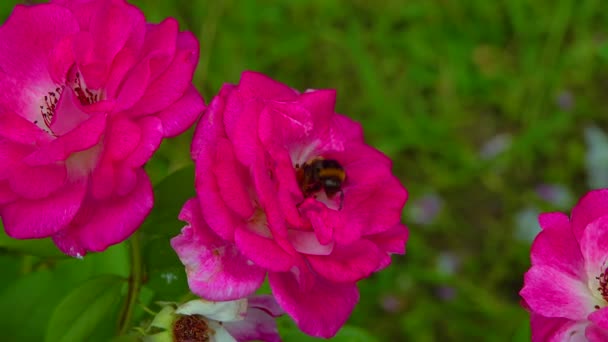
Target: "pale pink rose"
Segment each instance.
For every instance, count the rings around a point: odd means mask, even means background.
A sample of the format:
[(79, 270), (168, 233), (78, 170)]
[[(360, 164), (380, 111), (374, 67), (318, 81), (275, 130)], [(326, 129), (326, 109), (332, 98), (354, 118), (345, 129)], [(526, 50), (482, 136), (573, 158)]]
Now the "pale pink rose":
[(7, 234), (18, 239), (51, 237), (62, 251), (72, 256), (82, 256), (88, 251), (101, 251), (124, 240), (137, 229), (151, 209), (153, 200), (151, 184), (143, 168), (164, 137), (175, 136), (189, 127), (204, 109), (204, 102), (191, 83), (199, 52), (198, 42), (190, 32), (179, 32), (176, 20), (168, 19), (159, 24), (146, 24), (143, 13), (123, 0), (57, 0), (50, 3), (31, 6), (18, 5), (0, 31), (0, 214)]
[[(230, 300), (247, 296), (259, 288), (267, 274), (272, 291), (278, 303), (306, 334), (323, 337), (332, 337), (346, 321), (359, 298), (356, 282), (390, 265), (392, 253), (404, 254), (408, 231), (399, 221), (407, 196), (406, 190), (391, 172), (391, 162), (386, 156), (364, 143), (361, 126), (348, 118), (334, 112), (335, 90), (318, 90), (301, 93), (257, 73), (245, 71), (239, 85), (225, 85), (197, 126), (191, 152), (196, 164), (196, 198), (187, 202), (179, 217), (190, 224), (171, 243), (185, 265), (191, 290), (202, 297), (213, 300)], [(343, 168), (345, 176), (340, 188), (321, 188), (311, 192), (316, 182), (300, 182), (303, 168), (316, 158), (324, 158), (335, 176), (338, 166)]]
[(531, 253), (531, 267), (525, 275), (523, 288), (520, 293), (524, 300), (523, 304), (531, 313), (532, 341), (608, 341), (608, 188), (589, 192), (573, 209), (570, 219), (563, 213), (550, 213), (540, 214), (539, 221), (542, 230), (533, 243)]
[(164, 303), (164, 307), (155, 317), (146, 330), (146, 336), (142, 338), (144, 342), (179, 341), (202, 341), (235, 342), (256, 341), (281, 342), (276, 323), (275, 318), (284, 314), (283, 310), (279, 307), (273, 297), (268, 295), (255, 295), (250, 297), (231, 301), (216, 302), (199, 299), (192, 300), (180, 305), (173, 303)]

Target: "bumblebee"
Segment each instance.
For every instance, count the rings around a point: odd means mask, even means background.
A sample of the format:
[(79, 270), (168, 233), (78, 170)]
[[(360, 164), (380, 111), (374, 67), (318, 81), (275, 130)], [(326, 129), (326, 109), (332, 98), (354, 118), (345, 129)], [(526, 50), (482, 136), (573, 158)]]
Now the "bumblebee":
[(339, 210), (342, 209), (344, 194), (342, 190), (342, 185), (346, 178), (346, 174), (343, 168), (338, 161), (331, 159), (325, 159), (320, 157), (316, 157), (301, 165), (296, 164), (296, 177), (299, 185), (305, 198), (310, 197), (323, 189), (328, 198), (332, 198), (338, 193), (340, 193), (340, 199)]

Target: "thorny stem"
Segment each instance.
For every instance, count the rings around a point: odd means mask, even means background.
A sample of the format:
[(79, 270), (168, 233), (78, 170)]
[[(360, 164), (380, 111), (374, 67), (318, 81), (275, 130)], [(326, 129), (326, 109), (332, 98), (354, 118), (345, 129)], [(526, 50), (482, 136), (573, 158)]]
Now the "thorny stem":
[(142, 274), (143, 270), (142, 268), (141, 249), (139, 235), (136, 231), (132, 236), (130, 240), (130, 246), (131, 272), (128, 281), (128, 291), (124, 306), (121, 312), (118, 327), (118, 336), (125, 335), (129, 328), (132, 318), (134, 309), (139, 296), (142, 282)]

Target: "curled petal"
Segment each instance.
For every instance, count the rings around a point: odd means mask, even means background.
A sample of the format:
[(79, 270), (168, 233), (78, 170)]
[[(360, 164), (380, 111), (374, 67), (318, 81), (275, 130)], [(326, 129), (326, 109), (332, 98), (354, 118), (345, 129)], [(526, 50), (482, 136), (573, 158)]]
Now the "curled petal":
[(185, 227), (179, 235), (171, 240), (171, 244), (182, 262), (186, 267), (190, 289), (198, 295), (209, 300), (233, 300), (247, 296), (254, 292), (262, 283), (265, 277), (265, 271), (247, 260), (234, 246), (225, 243), (210, 229), (203, 223), (198, 200), (189, 200), (181, 211), (180, 218), (187, 221), (191, 224)]
[(216, 302), (212, 302), (205, 300), (198, 299), (187, 302), (179, 306), (175, 312), (178, 314), (187, 315), (201, 315), (217, 321), (226, 322), (240, 321), (244, 319), (247, 308), (247, 300), (243, 298), (238, 300)]
[(238, 341), (248, 341), (259, 340), (269, 342), (281, 342), (276, 323), (275, 318), (283, 314), (283, 310), (279, 307), (272, 296), (264, 295), (259, 296), (253, 296), (248, 299), (248, 309), (244, 320), (242, 321), (225, 323), (224, 326), (233, 337)]

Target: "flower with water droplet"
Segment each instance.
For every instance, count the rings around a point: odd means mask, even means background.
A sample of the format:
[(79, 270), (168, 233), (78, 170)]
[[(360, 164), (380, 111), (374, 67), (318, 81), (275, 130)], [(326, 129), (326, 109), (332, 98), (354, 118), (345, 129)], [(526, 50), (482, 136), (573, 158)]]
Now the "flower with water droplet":
[(152, 187), (143, 167), (165, 137), (175, 136), (189, 127), (204, 109), (203, 100), (191, 83), (199, 52), (198, 42), (190, 32), (179, 32), (177, 21), (168, 19), (159, 24), (146, 24), (143, 12), (121, 0), (95, 0), (85, 1), (55, 0), (50, 3), (28, 6), (18, 5), (0, 29), (0, 214), (7, 234), (19, 239), (52, 237), (57, 246), (66, 254), (81, 257), (89, 251), (100, 251), (127, 238), (143, 221), (152, 208), (153, 200)]

